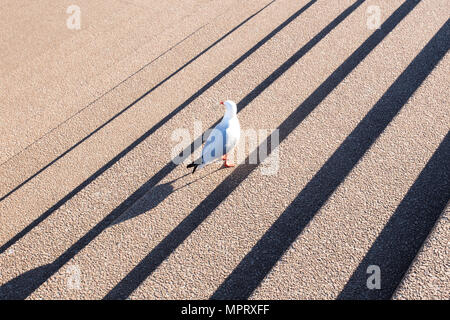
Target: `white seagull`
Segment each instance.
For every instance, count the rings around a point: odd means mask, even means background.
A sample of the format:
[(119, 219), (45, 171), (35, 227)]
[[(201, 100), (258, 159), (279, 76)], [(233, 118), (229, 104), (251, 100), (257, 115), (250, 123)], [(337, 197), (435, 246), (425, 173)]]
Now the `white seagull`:
[(226, 110), (223, 118), (219, 124), (212, 130), (203, 148), (201, 157), (187, 166), (187, 168), (194, 168), (192, 174), (196, 171), (197, 167), (202, 168), (207, 165), (220, 159), (224, 160), (224, 167), (233, 167), (236, 165), (227, 163), (227, 156), (234, 148), (237, 144), (240, 138), (240, 125), (237, 116), (237, 106), (233, 101), (228, 100), (224, 102), (220, 102), (220, 104), (225, 106)]

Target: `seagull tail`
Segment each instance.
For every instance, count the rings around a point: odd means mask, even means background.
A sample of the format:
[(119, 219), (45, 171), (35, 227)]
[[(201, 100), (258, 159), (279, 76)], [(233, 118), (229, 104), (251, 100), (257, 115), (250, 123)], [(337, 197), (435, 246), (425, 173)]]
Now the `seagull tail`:
[(196, 170), (199, 165), (198, 163), (195, 163), (195, 161), (190, 164), (186, 166), (188, 167), (186, 168), (192, 168), (193, 166), (193, 170), (192, 174), (195, 173)]

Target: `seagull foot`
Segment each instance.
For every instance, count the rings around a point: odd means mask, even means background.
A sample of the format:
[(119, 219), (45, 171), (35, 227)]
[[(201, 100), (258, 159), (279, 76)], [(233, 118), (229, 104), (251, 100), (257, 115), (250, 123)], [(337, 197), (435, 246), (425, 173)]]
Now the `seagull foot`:
[(235, 167), (235, 164), (232, 164), (224, 163), (224, 167), (228, 168)]

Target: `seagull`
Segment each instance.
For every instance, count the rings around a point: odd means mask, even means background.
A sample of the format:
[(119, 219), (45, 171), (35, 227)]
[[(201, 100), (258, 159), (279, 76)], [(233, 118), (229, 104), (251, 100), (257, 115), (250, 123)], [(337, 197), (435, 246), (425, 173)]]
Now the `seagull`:
[(226, 108), (224, 116), (220, 122), (211, 132), (203, 148), (201, 157), (187, 166), (187, 168), (194, 168), (192, 174), (196, 171), (197, 167), (200, 169), (207, 165), (220, 159), (221, 158), (224, 162), (224, 166), (228, 168), (236, 166), (232, 164), (227, 163), (227, 156), (236, 146), (240, 138), (240, 125), (237, 116), (237, 104), (230, 100), (224, 102), (220, 102), (220, 104), (225, 106)]

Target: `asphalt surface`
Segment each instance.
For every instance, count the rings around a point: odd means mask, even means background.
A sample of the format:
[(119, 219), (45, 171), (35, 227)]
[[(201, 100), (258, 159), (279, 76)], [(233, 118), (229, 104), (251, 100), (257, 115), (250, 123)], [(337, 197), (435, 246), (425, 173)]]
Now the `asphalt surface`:
[[(332, 2), (324, 0), (178, 1), (76, 1), (81, 10), (81, 30), (71, 30), (66, 26), (68, 1), (22, 1), (6, 1), (0, 5), (0, 37), (5, 49), (0, 54), (1, 117), (0, 138), (0, 299), (441, 299), (450, 299), (449, 221), (450, 167), (449, 1), (445, 0), (341, 0)], [(217, 162), (193, 174), (184, 166), (201, 151), (190, 144), (224, 115), (218, 101), (236, 100), (242, 129), (265, 130), (256, 144), (241, 143), (236, 150), (236, 168), (224, 168)], [(380, 288), (368, 289), (369, 266), (380, 267)], [(281, 143), (258, 158), (258, 165), (248, 160), (274, 137)], [(173, 133), (186, 128), (192, 135), (177, 152)], [(380, 10), (380, 28), (372, 28), (374, 6)], [(184, 164), (176, 165), (171, 159), (185, 147)]]

